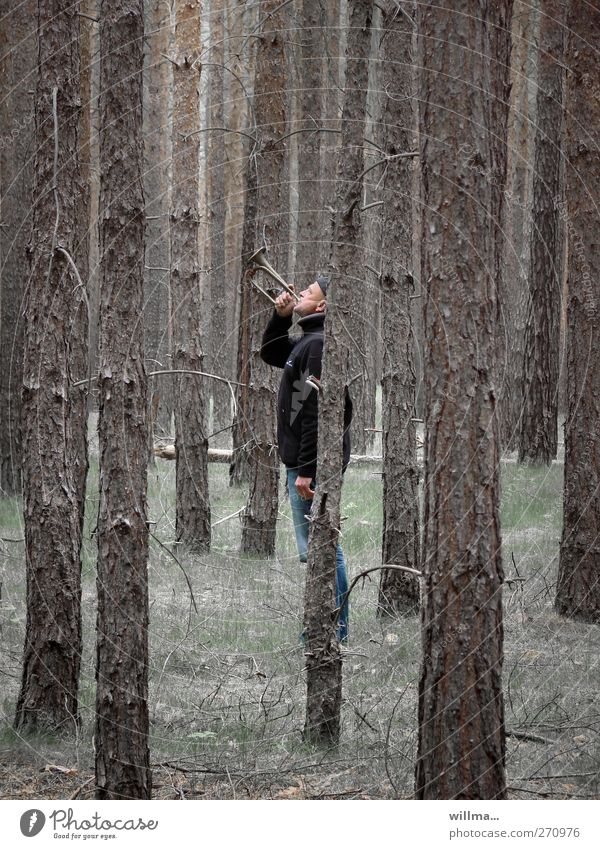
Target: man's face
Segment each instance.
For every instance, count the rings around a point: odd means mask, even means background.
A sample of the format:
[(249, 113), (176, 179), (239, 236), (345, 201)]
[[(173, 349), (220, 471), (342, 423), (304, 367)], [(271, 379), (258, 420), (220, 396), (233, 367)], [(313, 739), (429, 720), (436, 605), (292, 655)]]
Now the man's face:
[(304, 317), (316, 313), (325, 312), (326, 303), (323, 292), (319, 284), (315, 282), (299, 293), (299, 299), (294, 308), (294, 313), (300, 317)]

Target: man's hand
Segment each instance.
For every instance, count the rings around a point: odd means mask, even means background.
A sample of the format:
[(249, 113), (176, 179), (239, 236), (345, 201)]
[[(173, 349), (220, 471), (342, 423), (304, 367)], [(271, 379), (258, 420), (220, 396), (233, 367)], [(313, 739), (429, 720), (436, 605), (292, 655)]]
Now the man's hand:
[[(275, 307), (277, 314), (281, 317), (287, 317), (292, 315), (296, 300), (287, 291), (283, 291), (275, 300)], [(294, 285), (289, 285), (292, 290)]]
[(296, 479), (295, 485), (298, 493), (301, 497), (308, 500), (312, 500), (314, 496), (314, 491), (310, 485), (312, 481), (312, 477), (306, 477), (298, 476)]

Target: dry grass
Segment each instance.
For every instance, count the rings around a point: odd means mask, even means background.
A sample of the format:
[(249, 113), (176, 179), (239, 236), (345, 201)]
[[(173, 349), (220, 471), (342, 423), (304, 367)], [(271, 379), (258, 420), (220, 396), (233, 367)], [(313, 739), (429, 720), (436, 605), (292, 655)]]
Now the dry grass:
[[(150, 569), (151, 625), (150, 701), (155, 791), (157, 798), (392, 798), (411, 797), (414, 767), (420, 631), (416, 617), (381, 624), (375, 616), (376, 580), (355, 589), (351, 614), (351, 642), (344, 659), (343, 733), (340, 748), (328, 752), (308, 747), (301, 741), (304, 701), (303, 652), (299, 643), (304, 572), (296, 557), (290, 516), (283, 492), (277, 558), (267, 561), (239, 557), (240, 522), (236, 517), (215, 526), (213, 552), (200, 559), (168, 544), (173, 540), (174, 466), (160, 459), (150, 474), (150, 511), (155, 535), (167, 548), (152, 541)], [(511, 794), (516, 797), (597, 798), (600, 762), (600, 672), (598, 668), (600, 628), (572, 623), (557, 616), (552, 609), (560, 528), (561, 466), (539, 471), (503, 464), (503, 505), (504, 557), (506, 577), (526, 580), (508, 584), (505, 594), (505, 685), (508, 738), (507, 765)], [(83, 574), (84, 656), (80, 696), (82, 727), (68, 739), (48, 737), (20, 738), (10, 729), (18, 687), (25, 614), (23, 543), (3, 542), (0, 552), (3, 590), (1, 607), (3, 695), (0, 734), (3, 767), (0, 790), (1, 798), (86, 797), (92, 789), (93, 759), (91, 748), (94, 702), (95, 545), (89, 538), (95, 516), (97, 469), (91, 468)], [(344, 492), (344, 544), (351, 576), (378, 562), (381, 527), (381, 479), (374, 469), (349, 469)], [(242, 507), (243, 494), (228, 487), (226, 466), (211, 466), (211, 495), (215, 522)], [(17, 540), (22, 536), (18, 504), (7, 500), (0, 505), (1, 537)], [(65, 765), (75, 772), (39, 771), (49, 764)], [(193, 606), (182, 567), (191, 581), (197, 612)]]

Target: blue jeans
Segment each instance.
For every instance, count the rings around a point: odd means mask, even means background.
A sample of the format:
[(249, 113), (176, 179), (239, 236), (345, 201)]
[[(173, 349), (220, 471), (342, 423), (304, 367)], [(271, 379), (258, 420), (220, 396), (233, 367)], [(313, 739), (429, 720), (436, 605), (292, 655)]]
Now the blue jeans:
[[(287, 476), (288, 488), (299, 558), (302, 563), (307, 563), (309, 523), (306, 517), (310, 513), (312, 501), (301, 497), (298, 493), (295, 485), (298, 474), (297, 470), (287, 469)], [(338, 608), (348, 588), (348, 583), (344, 556), (339, 543), (337, 547), (336, 592), (336, 603)], [(338, 637), (341, 642), (346, 642), (348, 635), (348, 601), (346, 601), (342, 608), (339, 621)]]

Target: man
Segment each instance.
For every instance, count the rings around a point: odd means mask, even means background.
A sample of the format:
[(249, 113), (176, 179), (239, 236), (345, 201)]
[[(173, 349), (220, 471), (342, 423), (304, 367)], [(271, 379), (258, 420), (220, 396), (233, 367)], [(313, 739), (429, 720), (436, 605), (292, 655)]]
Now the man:
[[(321, 376), (328, 277), (321, 275), (311, 285), (300, 293), (298, 302), (286, 291), (275, 300), (275, 310), (264, 332), (261, 349), (261, 358), (270, 365), (284, 369), (279, 391), (277, 411), (279, 456), (286, 467), (289, 493), (298, 551), (301, 563), (307, 561), (309, 525), (307, 517), (310, 513), (314, 489), (317, 462), (318, 408), (319, 381)], [(336, 592), (338, 607), (348, 588), (346, 568), (341, 546), (337, 546)], [(352, 406), (350, 398), (346, 392), (344, 415), (343, 464), (344, 471), (350, 458), (350, 443), (349, 428), (352, 416)], [(348, 605), (345, 601), (340, 617), (338, 634), (340, 641), (346, 642), (348, 634)], [(288, 334), (294, 313), (298, 316), (303, 335), (298, 341), (292, 341)]]

